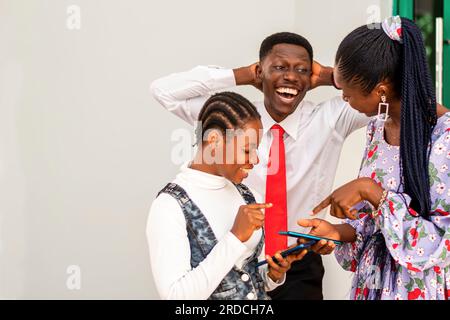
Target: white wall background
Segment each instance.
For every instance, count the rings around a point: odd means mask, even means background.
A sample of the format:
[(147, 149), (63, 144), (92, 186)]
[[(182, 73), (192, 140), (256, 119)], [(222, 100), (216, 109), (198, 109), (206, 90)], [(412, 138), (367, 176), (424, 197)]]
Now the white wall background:
[[(165, 111), (149, 96), (148, 87), (151, 80), (166, 74), (187, 69), (199, 64), (214, 64), (231, 68), (256, 62), (260, 42), (269, 34), (280, 31), (295, 31), (309, 38), (315, 50), (317, 59), (325, 64), (332, 64), (336, 49), (343, 36), (369, 19), (368, 6), (383, 3), (382, 16), (390, 10), (386, 1), (350, 0), (339, 1), (327, 0), (306, 1), (284, 0), (227, 0), (175, 0), (157, 1), (135, 0), (0, 0), (0, 299), (157, 299), (150, 268), (144, 230), (149, 207), (158, 190), (173, 177), (178, 168), (169, 160), (173, 143), (170, 137), (174, 129), (189, 127)], [(356, 177), (364, 141), (362, 130), (350, 137), (345, 146), (336, 180), (336, 186)], [(350, 285), (350, 275), (339, 268), (332, 257), (326, 257), (325, 297), (329, 299), (345, 299)], [(68, 5), (77, 5), (81, 10), (81, 30), (69, 30), (66, 26)], [(68, 278), (67, 267), (77, 265), (81, 270), (81, 290), (69, 290), (66, 284)], [(331, 88), (321, 88), (309, 94), (307, 98), (318, 102), (339, 93)], [(251, 87), (237, 89), (252, 100), (259, 98), (261, 94)]]

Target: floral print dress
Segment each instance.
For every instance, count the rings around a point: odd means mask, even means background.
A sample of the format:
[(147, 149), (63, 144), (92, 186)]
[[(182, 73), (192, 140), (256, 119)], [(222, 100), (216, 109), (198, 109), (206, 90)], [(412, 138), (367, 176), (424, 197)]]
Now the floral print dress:
[(360, 177), (370, 177), (388, 191), (386, 200), (379, 209), (374, 219), (370, 214), (373, 206), (367, 205), (360, 211), (358, 220), (345, 220), (356, 229), (357, 239), (354, 243), (347, 243), (336, 248), (335, 254), (338, 261), (344, 269), (355, 272), (350, 298), (358, 300), (385, 299), (424, 299), (428, 300), (439, 299), (449, 299), (450, 293), (450, 168), (450, 112), (439, 118), (432, 135), (432, 140), (429, 167), (431, 190), (431, 211), (429, 220), (422, 218), (409, 206), (411, 198), (403, 192), (400, 176), (400, 147), (389, 145), (384, 139), (384, 123), (374, 119), (368, 124), (366, 149), (360, 172)]

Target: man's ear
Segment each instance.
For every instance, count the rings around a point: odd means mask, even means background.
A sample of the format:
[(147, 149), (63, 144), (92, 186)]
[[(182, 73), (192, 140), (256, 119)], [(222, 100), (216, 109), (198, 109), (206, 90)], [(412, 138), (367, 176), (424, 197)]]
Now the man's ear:
[(261, 62), (258, 62), (256, 65), (255, 69), (256, 77), (257, 79), (262, 80), (262, 73)]

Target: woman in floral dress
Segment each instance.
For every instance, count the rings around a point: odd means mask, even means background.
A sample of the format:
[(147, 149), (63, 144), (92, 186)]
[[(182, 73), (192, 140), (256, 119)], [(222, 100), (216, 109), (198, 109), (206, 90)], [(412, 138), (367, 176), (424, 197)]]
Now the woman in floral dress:
[(346, 243), (334, 249), (337, 259), (344, 269), (355, 272), (350, 298), (367, 300), (390, 299), (449, 299), (450, 292), (450, 113), (437, 103), (426, 60), (425, 49), (420, 31), (412, 21), (398, 17), (392, 17), (384, 21), (379, 28), (360, 27), (346, 37), (338, 49), (334, 74), (337, 86), (342, 88), (344, 97), (354, 109), (371, 116), (378, 114), (368, 125), (366, 148), (360, 171), (359, 178), (337, 189), (312, 211), (316, 213), (329, 206), (331, 215), (345, 219), (345, 223), (336, 225), (320, 219), (299, 220), (300, 226), (311, 227), (311, 234), (342, 240)]

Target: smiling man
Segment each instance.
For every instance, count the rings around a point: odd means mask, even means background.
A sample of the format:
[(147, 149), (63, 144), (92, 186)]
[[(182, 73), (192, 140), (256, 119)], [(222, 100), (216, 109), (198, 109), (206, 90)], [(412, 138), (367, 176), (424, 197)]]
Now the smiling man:
[[(304, 100), (307, 91), (321, 85), (333, 85), (333, 69), (313, 62), (313, 50), (309, 42), (301, 36), (293, 33), (284, 32), (271, 35), (262, 42), (260, 49), (260, 62), (253, 65), (232, 70), (213, 67), (199, 66), (189, 71), (170, 75), (152, 82), (151, 93), (166, 109), (192, 124), (196, 121), (200, 110), (207, 98), (214, 92), (238, 85), (252, 85), (263, 91), (264, 101), (254, 102), (261, 115), (263, 127), (263, 135), (258, 151), (260, 161), (250, 172), (244, 183), (258, 192), (265, 198), (265, 202), (274, 204), (272, 208), (266, 209), (265, 218), (266, 253), (270, 255), (296, 242), (297, 240), (278, 235), (278, 231), (289, 231), (306, 232), (297, 223), (298, 219), (309, 218), (308, 213), (324, 198), (331, 192), (339, 157), (344, 140), (353, 131), (366, 125), (369, 119), (351, 108), (340, 96), (319, 104), (312, 103)], [(321, 257), (311, 251), (303, 260), (293, 263), (287, 274), (285, 283), (268, 294), (274, 299), (323, 299), (322, 290), (322, 282), (324, 271)]]

